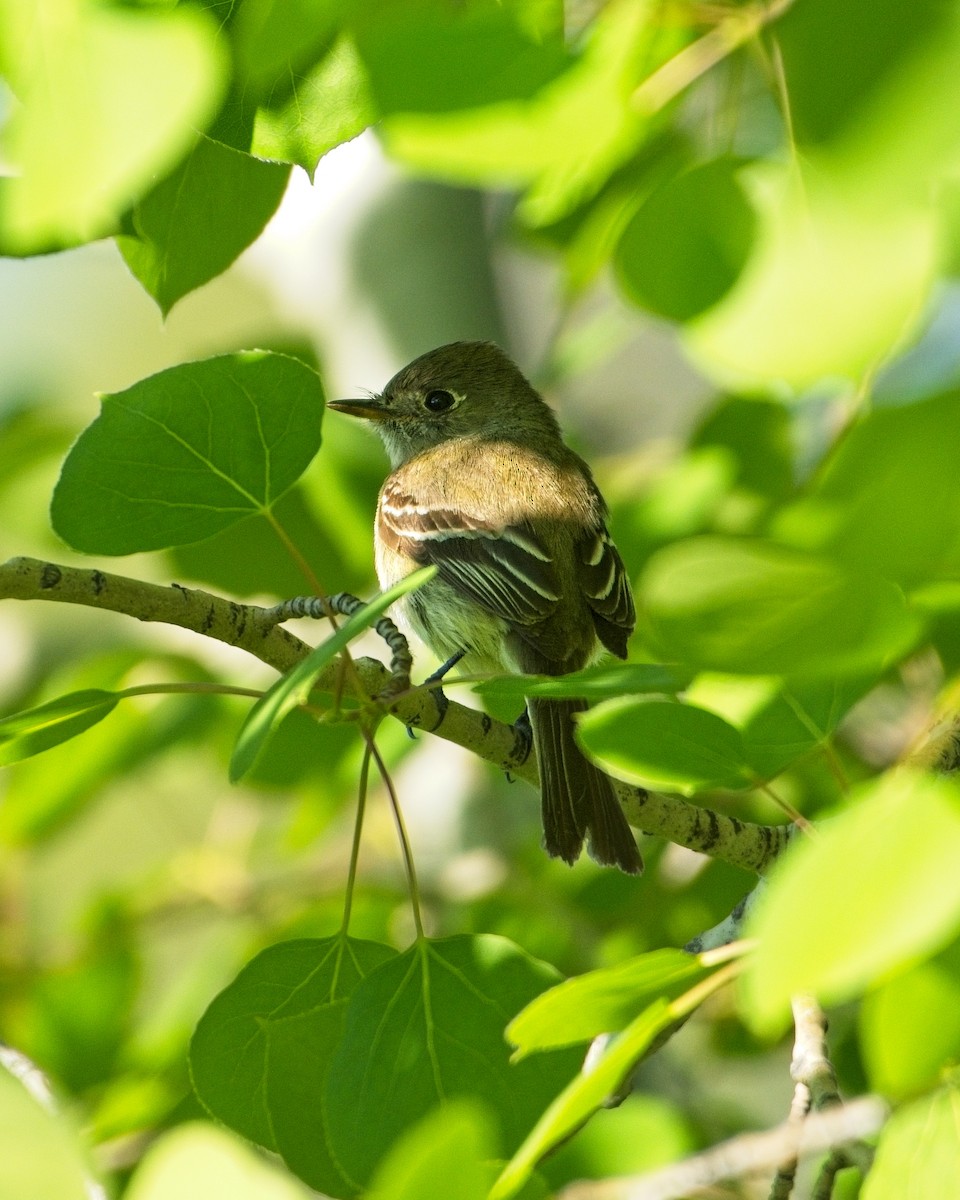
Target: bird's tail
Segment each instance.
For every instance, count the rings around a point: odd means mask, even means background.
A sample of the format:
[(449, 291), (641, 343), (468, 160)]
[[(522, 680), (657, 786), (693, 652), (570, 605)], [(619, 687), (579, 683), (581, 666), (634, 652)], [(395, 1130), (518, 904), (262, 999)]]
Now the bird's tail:
[(635, 839), (608, 777), (585, 758), (575, 741), (573, 715), (586, 709), (586, 703), (575, 699), (553, 700), (530, 698), (527, 703), (539, 768), (544, 842), (547, 853), (573, 864), (579, 857), (586, 837), (591, 856), (598, 863), (617, 866), (627, 873), (636, 874), (642, 871), (643, 864)]

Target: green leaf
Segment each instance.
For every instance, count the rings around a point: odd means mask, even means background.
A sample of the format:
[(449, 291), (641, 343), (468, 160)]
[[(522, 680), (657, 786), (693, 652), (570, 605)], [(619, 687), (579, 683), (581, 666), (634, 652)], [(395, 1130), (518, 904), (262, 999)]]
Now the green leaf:
[(281, 1154), (291, 1168), (312, 1186), (340, 1197), (355, 1192), (331, 1155), (322, 1105), (324, 1083), (342, 1032), (346, 1000), (366, 975), (395, 954), (390, 947), (367, 941), (340, 937), (321, 940), (307, 939), (277, 944), (259, 954), (211, 1004), (195, 1029), (190, 1049), (191, 1077), (198, 1096), (212, 1114), (241, 1134)]
[(331, 660), (356, 636), (375, 622), (390, 605), (403, 595), (421, 586), (436, 573), (436, 568), (428, 567), (413, 573), (347, 618), (334, 635), (324, 641), (293, 669), (276, 681), (264, 696), (251, 709), (237, 738), (230, 764), (230, 777), (233, 782), (240, 780), (253, 766), (266, 743), (279, 725), (292, 710), (306, 703), (317, 677)]
[(223, 272), (259, 235), (283, 197), (291, 169), (285, 164), (266, 162), (201, 136), (185, 159), (135, 206), (132, 216), (136, 237), (117, 237), (117, 243), (129, 268), (157, 303), (165, 316), (181, 297)]
[(507, 1039), (516, 1047), (514, 1061), (534, 1052), (588, 1041), (601, 1034), (617, 1032), (625, 1028), (648, 1005), (660, 998), (672, 999), (709, 972), (700, 958), (675, 949), (661, 949), (644, 954), (609, 968), (595, 970), (565, 981), (538, 996), (509, 1023), (506, 1032)]
[[(92, 1179), (87, 1172), (84, 1152), (78, 1136), (63, 1119), (51, 1114), (4, 1065), (0, 1070), (0, 1127), (3, 1131), (3, 1153), (0, 1157), (0, 1196), (10, 1200), (90, 1200)], [(34, 1067), (23, 1060), (24, 1067), (34, 1072)]]
[(330, 150), (356, 136), (377, 119), (377, 108), (371, 93), (365, 67), (352, 40), (343, 34), (328, 52), (306, 75), (295, 77), (291, 96), (260, 106), (255, 119), (252, 148), (255, 154), (299, 164), (312, 177), (319, 159)]
[[(670, 31), (664, 39), (653, 5), (633, 0), (607, 4), (591, 27), (589, 41), (580, 59), (567, 66), (556, 44), (530, 45), (510, 29), (505, 9), (482, 38), (462, 22), (448, 43), (434, 24), (428, 33), (411, 30), (411, 62), (395, 55), (396, 36), (383, 25), (382, 42), (373, 54), (366, 41), (361, 42), (385, 117), (382, 130), (390, 152), (413, 166), (468, 183), (531, 184), (521, 209), (534, 225), (553, 222), (596, 193), (615, 169), (630, 159), (646, 135), (649, 117), (630, 102), (631, 95), (657, 56), (652, 47), (676, 36)], [(422, 58), (424, 45), (445, 62), (425, 70)]]
[(401, 1136), (379, 1166), (366, 1194), (369, 1200), (486, 1200), (491, 1180), (490, 1160), (494, 1157), (495, 1143), (490, 1118), (477, 1105), (461, 1101), (446, 1104), (438, 1110), (430, 1113)]
[(921, 628), (896, 585), (874, 574), (851, 572), (831, 561), (764, 541), (715, 537), (698, 537), (664, 548), (650, 559), (641, 582), (640, 598), (665, 658), (734, 674), (801, 674), (809, 677), (854, 674), (894, 661), (911, 647)]
[(551, 1195), (559, 1194), (573, 1180), (606, 1180), (613, 1176), (640, 1176), (695, 1152), (699, 1144), (690, 1120), (686, 1116), (679, 1101), (672, 1102), (657, 1094), (634, 1089), (622, 1104), (599, 1113), (538, 1165), (538, 1174), (549, 1182)]
[(954, 1196), (960, 1189), (960, 1094), (955, 1087), (946, 1087), (918, 1100), (895, 1113), (882, 1131), (876, 1157), (862, 1188), (862, 1200), (902, 1200), (906, 1197)]
[(303, 473), (320, 445), (324, 398), (319, 376), (294, 358), (255, 350), (179, 365), (146, 378), (123, 392), (102, 397), (102, 413), (82, 434), (66, 459), (53, 497), (51, 513), (55, 530), (73, 547), (88, 553), (119, 555), (188, 543), (212, 535), (248, 515), (267, 510)]
[(955, 578), (960, 571), (960, 489), (957, 485), (954, 446), (960, 438), (960, 393), (952, 392), (920, 403), (874, 409), (849, 429), (801, 501), (780, 513), (774, 528), (779, 535), (803, 547), (827, 552), (851, 567), (876, 570), (905, 584), (930, 582), (931, 578)]
[(695, 706), (671, 701), (622, 698), (605, 702), (581, 716), (577, 722), (578, 740), (591, 757), (620, 779), (645, 786), (675, 789), (687, 794), (710, 787), (745, 787), (753, 781), (740, 732), (716, 714)]
[(0, 41), (6, 48), (4, 63), (19, 101), (3, 132), (3, 156), (19, 173), (4, 182), (0, 235), (15, 253), (29, 253), (113, 233), (118, 219), (157, 173), (167, 171), (213, 114), (221, 93), (225, 64), (213, 24), (206, 15), (187, 5), (161, 13), (83, 3), (79, 0), (44, 0), (24, 5), (21, 0), (0, 0)]
[(747, 759), (757, 775), (766, 780), (772, 779), (786, 767), (817, 747), (823, 745), (855, 702), (863, 696), (876, 679), (872, 675), (833, 680), (806, 680), (793, 682), (750, 716), (740, 727)]
[(490, 1193), (490, 1200), (507, 1200), (515, 1195), (529, 1179), (538, 1161), (568, 1137), (603, 1106), (608, 1097), (614, 1094), (658, 1035), (677, 1019), (680, 1011), (661, 997), (648, 1006), (609, 1046), (589, 1072), (578, 1074), (548, 1107), (503, 1171)]
[(614, 261), (620, 285), (634, 303), (668, 319), (686, 321), (712, 306), (730, 290), (742, 271), (752, 247), (756, 222), (752, 207), (738, 181), (736, 160), (724, 158), (700, 164), (667, 180), (649, 196), (629, 221), (617, 246)]
[(898, 1098), (910, 1096), (932, 1087), (941, 1079), (945, 1066), (960, 1059), (960, 943), (955, 942), (945, 951), (898, 974), (867, 994), (860, 1008), (860, 1045), (872, 1090)]
[(884, 974), (943, 945), (960, 928), (960, 875), (954, 868), (960, 854), (960, 792), (953, 783), (901, 771), (861, 788), (853, 805), (820, 828), (816, 838), (798, 840), (772, 872), (767, 892), (756, 908), (747, 933), (760, 941), (742, 979), (742, 1006), (751, 1026), (763, 1032), (778, 1031), (786, 1021), (791, 995), (813, 992), (825, 1003), (841, 1002), (862, 993)]
[(692, 672), (667, 665), (644, 663), (602, 663), (561, 677), (539, 676), (500, 676), (477, 683), (473, 689), (481, 695), (506, 700), (520, 701), (529, 696), (557, 698), (576, 697), (599, 700), (627, 694), (646, 693), (673, 693), (683, 690), (692, 679)]
[(327, 50), (337, 31), (345, 5), (344, 0), (244, 0), (231, 31), (236, 54), (236, 66), (246, 88), (263, 101), (271, 102), (277, 91), (282, 95), (290, 89), (293, 81), (304, 75)]
[(367, 1180), (387, 1150), (405, 1129), (443, 1101), (465, 1096), (488, 1104), (498, 1120), (498, 1154), (512, 1151), (547, 1102), (577, 1069), (577, 1056), (556, 1051), (511, 1067), (503, 1034), (505, 1026), (515, 1012), (558, 978), (553, 969), (531, 958), (503, 938), (487, 935), (454, 937), (434, 942), (422, 939), (400, 956), (377, 969), (356, 989), (348, 1005), (345, 1031), (328, 1076), (325, 1109), (332, 1148), (345, 1173), (359, 1182)]
[(207, 1200), (229, 1196), (231, 1200), (309, 1200), (309, 1193), (275, 1165), (266, 1162), (238, 1139), (209, 1124), (194, 1121), (165, 1132), (149, 1147), (124, 1193), (125, 1200)]
[(6, 765), (32, 756), (72, 738), (99, 722), (111, 712), (121, 697), (116, 694), (98, 689), (86, 689), (0, 719), (0, 765)]

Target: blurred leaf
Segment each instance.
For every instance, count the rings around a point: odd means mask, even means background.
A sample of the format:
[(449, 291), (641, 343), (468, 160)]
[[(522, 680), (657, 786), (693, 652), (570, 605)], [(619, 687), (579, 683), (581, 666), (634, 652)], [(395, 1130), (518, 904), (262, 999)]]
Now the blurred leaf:
[(185, 159), (134, 207), (132, 218), (136, 236), (116, 239), (127, 265), (166, 315), (179, 299), (224, 271), (260, 234), (283, 197), (290, 171), (288, 166), (261, 160), (201, 136)]
[(801, 6), (792, 6), (774, 28), (781, 53), (794, 133), (803, 146), (864, 144), (872, 127), (881, 127), (889, 158), (910, 161), (913, 156), (941, 157), (945, 148), (957, 145), (950, 134), (960, 132), (957, 114), (935, 102), (956, 56), (958, 31), (955, 7), (937, 0), (918, 0), (906, 6), (895, 0), (876, 0), (867, 9), (857, 0), (809, 0)]
[(700, 536), (659, 550), (649, 561), (640, 586), (640, 600), (664, 657), (709, 669), (742, 674), (802, 674), (808, 676), (836, 676), (855, 673), (890, 662), (907, 651), (920, 633), (919, 621), (908, 610), (898, 587), (876, 575), (847, 571), (835, 563), (767, 541)]
[[(218, 701), (210, 696), (173, 695), (168, 697), (132, 699), (116, 707), (109, 722), (91, 723), (82, 737), (68, 744), (51, 744), (44, 753), (10, 766), (6, 772), (4, 801), (0, 808), (0, 841), (9, 845), (25, 845), (51, 837), (100, 798), (105, 783), (122, 771), (133, 771), (136, 766), (174, 743), (205, 737)], [(142, 651), (120, 650), (79, 661), (71, 660), (64, 669), (48, 674), (44, 687), (51, 691), (118, 691), (126, 681), (131, 669), (144, 663)], [(170, 655), (155, 658), (168, 676), (189, 680), (207, 678), (195, 663)]]
[(208, 1123), (192, 1122), (165, 1132), (150, 1146), (124, 1193), (125, 1200), (211, 1200), (228, 1197), (232, 1200), (309, 1200), (310, 1193), (271, 1163), (266, 1162), (238, 1139)]
[(677, 1160), (695, 1151), (697, 1143), (694, 1132), (679, 1106), (658, 1095), (633, 1091), (623, 1104), (599, 1113), (538, 1166), (538, 1172), (547, 1178), (555, 1193), (572, 1181), (605, 1179), (611, 1176), (637, 1176)]
[(554, 970), (502, 938), (486, 935), (417, 941), (410, 949), (374, 971), (355, 991), (348, 1005), (345, 1030), (327, 1079), (325, 1110), (334, 1154), (347, 1175), (362, 1183), (403, 1130), (443, 1101), (465, 1096), (488, 1103), (498, 1122), (498, 1152), (513, 1149), (536, 1116), (577, 1069), (577, 1055), (558, 1051), (511, 1067), (503, 1031), (511, 1015), (558, 978)]
[(902, 1200), (906, 1197), (947, 1196), (960, 1190), (960, 1094), (955, 1087), (946, 1087), (918, 1100), (895, 1113), (882, 1131), (876, 1157), (862, 1188), (862, 1200)]
[(776, 523), (776, 533), (798, 544), (830, 553), (851, 567), (878, 571), (906, 584), (930, 581), (931, 577), (952, 578), (960, 571), (960, 489), (957, 485), (955, 446), (960, 439), (960, 391), (914, 404), (874, 409), (851, 427), (801, 500), (781, 513)]
[(369, 1200), (486, 1200), (492, 1173), (490, 1161), (494, 1156), (494, 1138), (490, 1120), (483, 1110), (469, 1102), (453, 1101), (430, 1113), (402, 1134), (380, 1164), (366, 1194)]
[(99, 722), (111, 712), (122, 697), (96, 688), (70, 694), (49, 702), (0, 719), (0, 765), (6, 765), (34, 755), (70, 739)]
[(631, 959), (612, 967), (595, 970), (564, 981), (538, 996), (511, 1021), (506, 1030), (506, 1038), (516, 1048), (513, 1057), (515, 1061), (537, 1051), (584, 1042), (604, 1033), (618, 1032), (627, 1026), (640, 1011), (659, 998), (673, 999), (709, 972), (698, 957), (673, 949), (660, 949)]
[(620, 238), (614, 259), (620, 285), (634, 303), (668, 319), (686, 321), (709, 308), (730, 290), (743, 269), (752, 245), (756, 223), (751, 205), (737, 179), (738, 162), (723, 158), (700, 164), (674, 176), (654, 191), (633, 215)]
[(960, 928), (960, 877), (953, 867), (960, 853), (960, 792), (949, 781), (913, 775), (904, 770), (861, 787), (854, 804), (820, 829), (815, 839), (798, 839), (772, 873), (768, 890), (754, 912), (747, 935), (759, 938), (759, 948), (749, 961), (742, 982), (743, 1011), (752, 1027), (763, 1032), (779, 1031), (786, 1022), (791, 995), (810, 991), (827, 1004), (858, 996), (884, 973), (938, 948)]
[(943, 952), (892, 977), (867, 994), (860, 1009), (860, 1042), (872, 1090), (897, 1098), (913, 1095), (936, 1084), (942, 1077), (945, 1067), (960, 1061), (960, 943), (955, 942)]
[(740, 175), (757, 216), (757, 233), (752, 253), (737, 283), (719, 303), (691, 321), (685, 332), (685, 343), (697, 363), (713, 377), (741, 390), (804, 389), (831, 375), (859, 381), (899, 344), (918, 322), (935, 275), (937, 256), (937, 220), (931, 209), (884, 200), (872, 175), (830, 178), (827, 168), (819, 164), (804, 168), (767, 161), (745, 168)]
[(296, 708), (306, 704), (318, 676), (330, 661), (361, 632), (373, 624), (398, 598), (421, 586), (436, 573), (436, 568), (428, 567), (412, 573), (347, 618), (334, 634), (316, 647), (309, 655), (283, 676), (255, 703), (238, 734), (230, 766), (230, 781), (237, 782), (252, 768), (262, 750), (281, 722)]
[(132, 914), (122, 899), (101, 903), (94, 912), (79, 952), (72, 961), (33, 973), (28, 985), (30, 1001), (28, 1012), (24, 1013), (20, 1045), (75, 1094), (111, 1080), (130, 1030), (141, 977)]
[(190, 1047), (191, 1077), (200, 1100), (214, 1116), (245, 1136), (282, 1155), (294, 1171), (313, 1186), (341, 1197), (355, 1192), (331, 1155), (322, 1099), (325, 1080), (342, 1033), (346, 1000), (365, 976), (396, 953), (389, 947), (351, 937), (286, 941), (261, 952), (211, 1004), (196, 1028)]
[(0, 212), (0, 236), (10, 251), (25, 254), (112, 233), (120, 216), (156, 173), (167, 170), (212, 115), (222, 89), (223, 58), (211, 20), (190, 6), (163, 13), (111, 8), (75, 0), (46, 0), (26, 5), (20, 0), (2, 0), (0, 7), (0, 45), (4, 46), (3, 67), (20, 102), (3, 131), (4, 158), (20, 172), (4, 182)]
[(252, 149), (255, 154), (299, 164), (312, 177), (319, 159), (330, 150), (356, 136), (377, 119), (377, 109), (370, 92), (366, 70), (351, 39), (344, 35), (339, 37), (327, 54), (306, 75), (295, 77), (292, 95), (282, 101), (274, 101), (258, 109), (254, 126)]
[(692, 672), (666, 665), (646, 663), (602, 663), (561, 677), (539, 676), (499, 676), (475, 684), (473, 690), (484, 696), (507, 700), (522, 701), (526, 696), (559, 697), (582, 697), (588, 699), (601, 699), (635, 693), (673, 693), (683, 690), (692, 679)]
[[(406, 62), (395, 54), (396, 33), (382, 27), (380, 46), (360, 42), (384, 110), (384, 134), (390, 153), (413, 166), (470, 183), (531, 184), (521, 210), (532, 224), (552, 223), (598, 191), (612, 172), (630, 158), (646, 135), (649, 117), (630, 103), (633, 90), (677, 37), (673, 29), (665, 35), (651, 5), (633, 0), (618, 0), (605, 6), (593, 25), (583, 55), (566, 68), (558, 45), (525, 46), (503, 14), (483, 34), (461, 22), (455, 39), (448, 43), (435, 25), (428, 37), (415, 31), (421, 42), (413, 75), (429, 82), (429, 91), (401, 77)], [(441, 68), (424, 69), (422, 44), (429, 44), (446, 60)], [(471, 44), (464, 50), (453, 42), (468, 37)], [(456, 77), (443, 86), (452, 70)]]
[(621, 698), (603, 703), (580, 716), (577, 723), (578, 740), (592, 758), (617, 777), (643, 786), (674, 789), (686, 794), (712, 787), (746, 787), (753, 781), (740, 732), (716, 714), (694, 706), (673, 701)]
[(78, 1136), (63, 1119), (46, 1110), (22, 1083), (4, 1067), (0, 1067), (0, 1198), (7, 1200), (90, 1200), (92, 1179), (87, 1170), (84, 1153)]
[(175, 366), (143, 380), (121, 393), (102, 397), (102, 414), (82, 433), (67, 458), (53, 497), (51, 513), (56, 531), (74, 547), (88, 553), (123, 554), (200, 540), (247, 516), (268, 509), (302, 474), (318, 449), (324, 402), (319, 376), (295, 359), (258, 350)]
[(721, 447), (732, 454), (737, 467), (733, 482), (744, 488), (779, 501), (793, 490), (795, 451), (792, 442), (791, 415), (783, 404), (762, 399), (733, 396), (722, 400), (708, 411), (695, 430), (690, 441), (691, 449)]

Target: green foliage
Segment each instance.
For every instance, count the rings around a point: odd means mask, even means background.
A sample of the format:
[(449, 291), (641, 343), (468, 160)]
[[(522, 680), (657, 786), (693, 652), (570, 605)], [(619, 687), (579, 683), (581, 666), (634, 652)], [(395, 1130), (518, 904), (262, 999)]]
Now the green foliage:
[(74, 1132), (65, 1121), (46, 1111), (42, 1103), (27, 1088), (21, 1080), (4, 1067), (0, 1069), (0, 1112), (3, 1124), (5, 1153), (0, 1161), (0, 1195), (28, 1200), (46, 1200), (53, 1195), (66, 1200), (85, 1200), (89, 1195), (89, 1175)]
[[(544, 861), (532, 817), (491, 771), (452, 780), (414, 757), (387, 794), (408, 810), (421, 880), (388, 864), (389, 837), (357, 724), (364, 719), (385, 773), (423, 748), (379, 707), (313, 691), (317, 678), (415, 579), (364, 606), (284, 677), (232, 685), (234, 661), (155, 649), (162, 635), (61, 606), (37, 620), (37, 653), (7, 655), (21, 626), (0, 627), (12, 690), (0, 720), (2, 899), (0, 1034), (44, 1070), (83, 1134), (0, 1071), (0, 1194), (22, 1200), (89, 1195), (96, 1161), (130, 1165), (106, 1185), (125, 1200), (294, 1200), (312, 1190), (376, 1200), (535, 1200), (581, 1178), (644, 1170), (745, 1128), (750, 1097), (715, 1099), (711, 1077), (734, 1059), (733, 1079), (782, 1073), (782, 1055), (767, 1053), (799, 991), (841, 1009), (838, 1064), (845, 1093), (872, 1088), (895, 1104), (863, 1200), (958, 1192), (956, 1065), (960, 1059), (960, 801), (954, 781), (899, 766), (938, 717), (955, 718), (960, 664), (960, 401), (954, 284), (957, 265), (960, 15), (942, 0), (820, 0), (706, 7), (627, 0), (577, 7), (554, 0), (0, 0), (0, 252), (24, 258), (109, 237), (162, 317), (233, 264), (272, 219), (291, 177), (371, 126), (394, 165), (444, 184), (511, 190), (510, 205), (487, 209), (468, 248), (460, 207), (445, 204), (437, 257), (486, 272), (480, 281), (393, 267), (386, 205), (356, 237), (374, 307), (401, 313), (393, 342), (440, 341), (405, 311), (437, 278), (431, 318), (459, 331), (473, 293), (491, 293), (488, 237), (502, 229), (552, 257), (563, 294), (542, 379), (563, 382), (652, 315), (718, 391), (668, 461), (630, 455), (602, 480), (640, 614), (628, 663), (600, 662), (570, 676), (471, 680), (481, 699), (515, 717), (525, 696), (586, 698), (578, 740), (617, 778), (687, 796), (685, 842), (723, 814), (746, 823), (825, 815), (772, 869), (731, 966), (675, 948), (725, 919), (754, 881), (732, 868), (649, 846), (644, 881)], [(217, 357), (130, 368), (83, 432), (71, 407), (53, 414), (54, 377), (5, 383), (0, 399), (0, 500), (12, 553), (58, 554), (37, 521), (61, 456), (52, 527), (72, 549), (97, 556), (153, 552), (150, 578), (194, 580), (232, 597), (293, 596), (312, 575), (328, 590), (373, 594), (369, 524), (383, 463), (358, 432), (324, 427), (324, 373), (283, 352), (231, 350), (216, 331)], [(629, 307), (577, 326), (608, 277)], [(642, 1097), (602, 1112), (640, 1065)], [(409, 221), (418, 255), (433, 235), (421, 204)], [(368, 828), (349, 837), (348, 814), (359, 792)], [(246, 714), (213, 689), (261, 695)], [(740, 971), (738, 991), (702, 1004)], [(662, 1041), (665, 1069), (644, 1062)]]
[(103, 397), (101, 414), (71, 449), (54, 494), (51, 513), (55, 530), (72, 545), (89, 553), (124, 554), (193, 542), (217, 533), (251, 514), (266, 512), (296, 481), (319, 448), (324, 399), (318, 376), (294, 358), (257, 351), (179, 365), (143, 380), (122, 393)]
[(235, 783), (250, 770), (283, 720), (297, 708), (306, 705), (318, 675), (358, 634), (371, 625), (399, 598), (425, 583), (436, 571), (431, 567), (411, 574), (402, 581), (350, 616), (336, 632), (315, 649), (294, 668), (275, 683), (252, 708), (238, 736), (230, 764), (230, 777)]
[(871, 982), (915, 959), (940, 949), (960, 922), (960, 880), (949, 866), (960, 852), (960, 797), (954, 784), (900, 772), (865, 787), (855, 803), (823, 827), (816, 838), (797, 844), (776, 869), (768, 895), (758, 909), (750, 930), (759, 940), (759, 948), (743, 976), (744, 1012), (757, 1029), (770, 1032), (783, 1027), (791, 995), (809, 991), (832, 1003), (862, 993)]

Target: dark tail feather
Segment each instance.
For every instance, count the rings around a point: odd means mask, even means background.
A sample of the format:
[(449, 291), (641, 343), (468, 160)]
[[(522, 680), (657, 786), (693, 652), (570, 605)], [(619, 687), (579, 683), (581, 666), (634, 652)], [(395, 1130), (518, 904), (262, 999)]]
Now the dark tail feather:
[(574, 739), (573, 713), (586, 710), (586, 704), (578, 700), (553, 700), (529, 699), (528, 704), (540, 776), (544, 845), (549, 854), (573, 864), (580, 855), (585, 837), (589, 837), (589, 853), (599, 863), (618, 866), (627, 873), (638, 874), (643, 865), (635, 840), (609, 779), (583, 756)]

